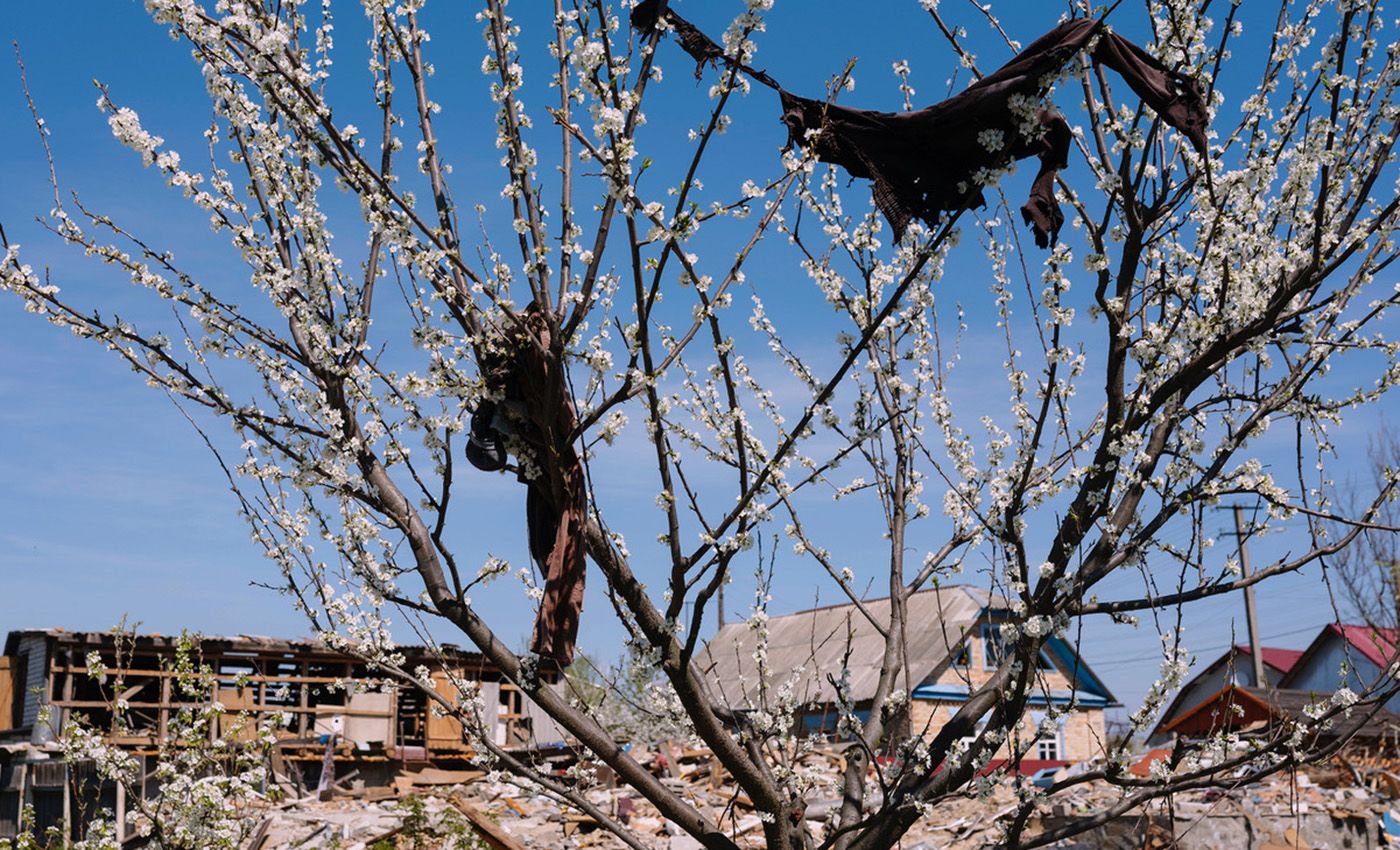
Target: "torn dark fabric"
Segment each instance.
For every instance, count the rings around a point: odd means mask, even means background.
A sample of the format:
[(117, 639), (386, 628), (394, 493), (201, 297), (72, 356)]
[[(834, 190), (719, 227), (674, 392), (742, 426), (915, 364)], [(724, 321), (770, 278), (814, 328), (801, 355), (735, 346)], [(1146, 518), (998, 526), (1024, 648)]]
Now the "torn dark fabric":
[(481, 470), (502, 469), (507, 438), (513, 438), (521, 480), (527, 487), (526, 510), (529, 551), (546, 580), (532, 639), (532, 651), (566, 666), (572, 662), (583, 604), (585, 579), (586, 484), (581, 460), (570, 439), (578, 421), (561, 366), (551, 347), (551, 330), (543, 311), (532, 304), (519, 316), (522, 326), (508, 333), (503, 355), (483, 366), (487, 384), (503, 398), (499, 403), (483, 400), (474, 414), (467, 458)]
[(629, 18), (632, 28), (640, 32), (653, 30), (662, 19), (666, 20), (675, 30), (679, 44), (696, 61), (695, 78), (700, 78), (703, 67), (707, 64), (714, 65), (716, 61), (724, 58), (724, 50), (695, 26), (680, 16), (668, 11), (669, 0), (644, 0), (633, 8)]
[[(943, 213), (984, 204), (979, 179), (1015, 160), (1037, 156), (1041, 165), (1022, 213), (1040, 247), (1049, 247), (1064, 220), (1054, 196), (1055, 173), (1066, 166), (1072, 133), (1060, 112), (1039, 104), (1056, 76), (1077, 52), (1088, 51), (1093, 62), (1116, 71), (1149, 107), (1185, 136), (1200, 154), (1206, 153), (1207, 110), (1200, 89), (1190, 77), (1174, 71), (1097, 20), (1085, 18), (1065, 22), (1036, 40), (1004, 66), (951, 98), (918, 111), (894, 112), (854, 109), (795, 95), (742, 65), (737, 67), (778, 91), (791, 144), (811, 149), (818, 159), (839, 165), (854, 177), (871, 179), (874, 201), (890, 223), (897, 242), (914, 218), (934, 225)], [(663, 18), (679, 30), (682, 19), (661, 0), (648, 0), (636, 8), (650, 5), (639, 22)]]

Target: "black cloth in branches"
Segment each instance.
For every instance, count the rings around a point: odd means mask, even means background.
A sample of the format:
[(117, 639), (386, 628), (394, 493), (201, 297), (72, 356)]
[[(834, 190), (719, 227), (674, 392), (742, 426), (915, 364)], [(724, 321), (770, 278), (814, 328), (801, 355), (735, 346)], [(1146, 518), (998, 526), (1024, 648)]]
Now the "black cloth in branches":
[[(1043, 249), (1055, 239), (1064, 220), (1054, 196), (1055, 173), (1066, 166), (1072, 133), (1059, 110), (1039, 104), (1057, 75), (1075, 54), (1086, 50), (1094, 63), (1115, 70), (1150, 108), (1185, 136), (1197, 152), (1205, 156), (1208, 114), (1202, 94), (1194, 79), (1173, 70), (1096, 19), (1069, 20), (1037, 39), (1005, 65), (953, 97), (918, 111), (892, 112), (856, 109), (798, 96), (776, 85), (768, 75), (734, 62), (740, 70), (778, 91), (790, 143), (812, 150), (819, 160), (842, 166), (851, 176), (871, 179), (874, 201), (891, 225), (897, 242), (914, 218), (934, 225), (943, 213), (984, 203), (978, 179), (1016, 160), (1036, 156), (1041, 164), (1022, 214)], [(632, 26), (645, 32), (663, 19), (676, 29), (682, 45), (699, 63), (730, 62), (707, 37), (709, 48), (695, 49), (697, 29), (669, 8), (666, 0), (646, 0), (633, 9)]]
[(665, 19), (675, 30), (677, 38), (682, 48), (696, 60), (695, 77), (699, 78), (705, 64), (713, 64), (724, 57), (723, 49), (690, 22), (668, 10), (668, 0), (645, 0), (633, 8), (629, 20), (632, 28), (640, 32), (647, 32), (655, 28), (660, 20)]

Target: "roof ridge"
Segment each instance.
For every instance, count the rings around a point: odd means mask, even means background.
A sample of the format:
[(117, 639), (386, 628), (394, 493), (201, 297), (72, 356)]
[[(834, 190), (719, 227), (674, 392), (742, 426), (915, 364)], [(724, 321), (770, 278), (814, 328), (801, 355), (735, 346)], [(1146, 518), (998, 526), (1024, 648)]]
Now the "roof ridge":
[[(788, 618), (846, 607), (854, 607), (854, 603), (847, 601), (798, 610), (783, 614), (769, 615), (769, 622)], [(911, 597), (939, 591), (959, 591), (966, 593), (970, 590), (981, 591), (990, 595), (995, 592), (969, 583), (958, 583), (949, 585), (933, 586), (921, 589), (912, 593)], [(723, 626), (716, 633), (732, 627), (746, 627), (747, 621), (742, 620), (727, 623)], [(890, 597), (887, 595), (878, 597), (859, 600), (863, 604), (886, 602)]]

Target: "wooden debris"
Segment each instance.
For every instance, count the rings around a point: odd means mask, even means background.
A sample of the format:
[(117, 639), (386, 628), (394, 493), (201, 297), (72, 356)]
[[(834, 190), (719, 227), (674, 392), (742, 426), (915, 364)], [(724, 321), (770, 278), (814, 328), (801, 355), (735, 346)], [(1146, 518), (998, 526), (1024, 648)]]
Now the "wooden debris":
[(668, 739), (659, 745), (659, 752), (662, 757), (661, 764), (667, 775), (673, 778), (678, 778), (682, 776), (679, 763), (680, 756), (679, 751), (674, 742)]
[(267, 841), (269, 831), (273, 821), (271, 817), (264, 817), (247, 841), (245, 845), (245, 850), (260, 850)]
[(580, 831), (590, 831), (598, 827), (598, 822), (590, 815), (570, 812), (565, 815), (563, 826), (563, 834), (567, 837), (571, 836)]
[[(369, 850), (374, 847), (438, 847), (467, 828), (490, 850), (545, 850), (565, 846), (589, 850), (627, 850), (602, 820), (577, 807), (478, 770), (430, 768), (398, 775), (391, 787), (357, 786), (323, 802), (315, 794), (279, 804), (272, 800), (247, 812), (257, 823), (239, 850)], [(1069, 843), (1082, 847), (1130, 847), (1136, 850), (1201, 850), (1224, 822), (1234, 822), (1256, 850), (1312, 850), (1326, 846), (1372, 846), (1346, 843), (1361, 823), (1373, 829), (1400, 793), (1400, 776), (1384, 761), (1357, 760), (1277, 776), (1249, 786), (1185, 791), (1173, 796), (1170, 807), (1160, 802), (1124, 815), (1114, 826), (1118, 833), (1080, 836)], [(638, 761), (654, 763), (662, 784), (682, 795), (741, 850), (764, 849), (763, 815), (708, 751), (665, 742), (651, 750), (633, 748)], [(988, 798), (949, 797), (916, 823), (901, 844), (911, 850), (982, 850), (998, 841), (999, 829), (1018, 807), (1017, 790), (1008, 782), (997, 785)], [(651, 850), (696, 850), (699, 846), (631, 787), (594, 782), (575, 787), (596, 810), (623, 825)], [(806, 828), (818, 845), (829, 837), (830, 821), (841, 806), (846, 754), (840, 746), (803, 752), (792, 765), (810, 789), (799, 807)], [(1027, 837), (1106, 808), (1119, 798), (1121, 790), (1098, 780), (1074, 786), (1050, 799), (1028, 824)], [(878, 790), (867, 801), (867, 812), (880, 806)], [(1329, 829), (1353, 829), (1331, 841)], [(341, 787), (355, 775), (349, 773), (334, 784)]]
[(464, 800), (460, 795), (452, 795), (449, 800), (468, 820), (493, 850), (526, 850), (525, 846), (507, 832), (487, 815)]

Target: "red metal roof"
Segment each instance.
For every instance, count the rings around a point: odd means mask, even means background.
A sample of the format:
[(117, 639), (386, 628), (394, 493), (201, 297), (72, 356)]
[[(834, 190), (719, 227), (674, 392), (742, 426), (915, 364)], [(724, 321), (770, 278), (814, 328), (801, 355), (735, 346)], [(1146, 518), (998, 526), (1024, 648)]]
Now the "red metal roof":
[[(1300, 650), (1283, 649), (1276, 647), (1261, 647), (1263, 662), (1281, 673), (1288, 673), (1302, 656), (1304, 651)], [(1235, 644), (1235, 652), (1239, 654), (1250, 655), (1250, 648), (1248, 644)]]
[(1397, 651), (1397, 633), (1395, 629), (1374, 627), (1365, 625), (1332, 623), (1327, 627), (1349, 643), (1370, 661), (1383, 670), (1388, 668)]
[(1173, 748), (1155, 748), (1150, 750), (1129, 768), (1129, 772), (1133, 775), (1142, 778), (1149, 776), (1151, 772), (1151, 765), (1157, 761), (1169, 759), (1173, 752)]

